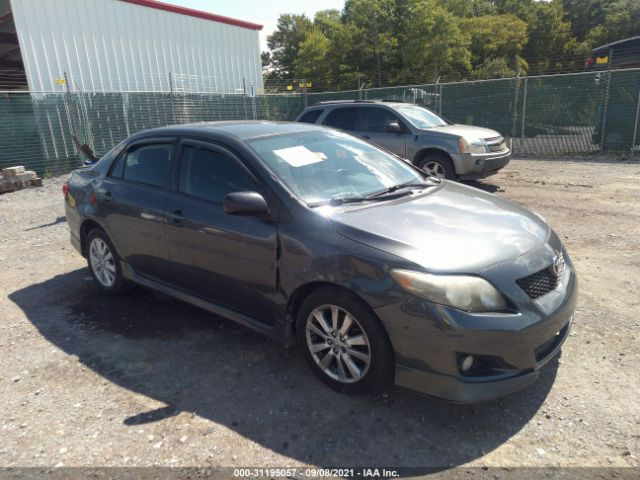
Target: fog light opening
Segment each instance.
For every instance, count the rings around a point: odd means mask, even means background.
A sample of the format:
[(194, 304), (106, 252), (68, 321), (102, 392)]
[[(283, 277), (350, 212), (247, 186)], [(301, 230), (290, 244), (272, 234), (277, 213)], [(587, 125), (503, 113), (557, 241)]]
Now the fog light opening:
[(462, 360), (460, 366), (462, 372), (467, 372), (473, 368), (475, 361), (474, 357), (471, 355), (466, 355)]

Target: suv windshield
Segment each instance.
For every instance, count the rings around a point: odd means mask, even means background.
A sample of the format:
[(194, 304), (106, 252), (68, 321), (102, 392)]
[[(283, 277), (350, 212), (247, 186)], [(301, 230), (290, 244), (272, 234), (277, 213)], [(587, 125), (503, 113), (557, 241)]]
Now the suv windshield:
[(328, 130), (313, 131), (258, 138), (247, 142), (284, 185), (307, 204), (314, 204), (339, 199), (368, 197), (384, 191), (395, 185), (424, 182), (424, 176), (402, 160), (350, 135), (341, 132)]
[(443, 126), (448, 124), (446, 121), (433, 112), (425, 108), (414, 105), (395, 106), (394, 109), (400, 113), (410, 122), (419, 129)]

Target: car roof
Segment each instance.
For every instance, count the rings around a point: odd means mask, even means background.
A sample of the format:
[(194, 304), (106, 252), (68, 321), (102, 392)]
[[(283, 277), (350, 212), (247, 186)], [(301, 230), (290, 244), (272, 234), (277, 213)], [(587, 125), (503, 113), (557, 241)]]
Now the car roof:
[(252, 121), (240, 120), (242, 121), (226, 121), (204, 122), (176, 125), (151, 129), (133, 135), (131, 139), (140, 139), (145, 137), (162, 136), (186, 136), (209, 137), (213, 139), (228, 138), (242, 141), (259, 137), (291, 133), (322, 130), (326, 128), (321, 126), (294, 122)]

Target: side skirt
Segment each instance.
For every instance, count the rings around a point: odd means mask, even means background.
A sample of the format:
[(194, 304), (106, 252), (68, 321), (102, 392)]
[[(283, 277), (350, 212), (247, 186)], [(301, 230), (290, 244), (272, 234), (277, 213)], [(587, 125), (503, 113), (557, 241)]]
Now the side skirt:
[(219, 305), (215, 304), (162, 283), (138, 274), (134, 270), (128, 263), (121, 261), (121, 269), (124, 278), (132, 282), (162, 293), (198, 307), (217, 315), (229, 319), (276, 340), (282, 340), (278, 334), (278, 330), (272, 325)]

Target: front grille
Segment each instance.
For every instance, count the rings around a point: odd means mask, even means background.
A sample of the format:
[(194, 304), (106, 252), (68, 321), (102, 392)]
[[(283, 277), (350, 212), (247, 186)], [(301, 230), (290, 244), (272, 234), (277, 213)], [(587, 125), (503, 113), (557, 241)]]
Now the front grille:
[(564, 262), (562, 262), (562, 266), (558, 266), (556, 271), (553, 265), (546, 268), (526, 277), (516, 280), (517, 285), (531, 298), (535, 299), (544, 295), (555, 289), (558, 285), (564, 272)]
[(504, 141), (502, 142), (497, 144), (489, 145), (489, 150), (492, 152), (498, 152), (502, 151), (506, 149), (506, 145)]
[(506, 144), (504, 139), (501, 135), (496, 137), (487, 138), (483, 139), (488, 148), (490, 152), (500, 152), (506, 149)]

